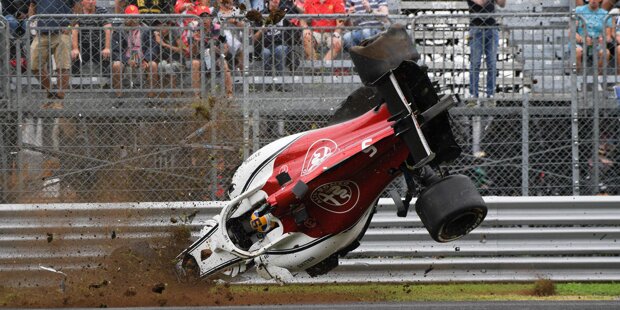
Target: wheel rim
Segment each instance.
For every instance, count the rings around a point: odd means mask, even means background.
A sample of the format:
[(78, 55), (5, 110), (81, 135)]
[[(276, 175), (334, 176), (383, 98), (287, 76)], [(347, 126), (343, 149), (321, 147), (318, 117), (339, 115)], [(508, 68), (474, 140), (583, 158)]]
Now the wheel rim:
[(444, 242), (455, 240), (464, 236), (479, 225), (484, 217), (484, 212), (479, 209), (472, 209), (461, 213), (455, 217), (449, 220), (444, 223), (439, 231), (439, 239)]

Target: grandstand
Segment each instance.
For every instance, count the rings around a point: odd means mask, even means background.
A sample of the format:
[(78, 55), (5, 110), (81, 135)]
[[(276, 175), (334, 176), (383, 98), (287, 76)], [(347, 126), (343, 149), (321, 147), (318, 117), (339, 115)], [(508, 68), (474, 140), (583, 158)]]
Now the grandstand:
[[(572, 65), (569, 60), (568, 40), (569, 21), (567, 16), (533, 16), (527, 17), (504, 17), (500, 22), (502, 27), (497, 67), (498, 67), (498, 99), (518, 100), (520, 93), (530, 93), (535, 98), (544, 97), (551, 93), (554, 98), (566, 98), (570, 96), (571, 83), (575, 83), (568, 74)], [(412, 31), (420, 52), (424, 56), (422, 61), (444, 90), (449, 90), (467, 97), (467, 86), (469, 82), (469, 61), (467, 5), (465, 1), (403, 1), (398, 2), (390, 1), (391, 13), (400, 13), (392, 16), (392, 22), (408, 22), (407, 16), (421, 18), (417, 23), (420, 28)], [(341, 59), (327, 63), (302, 61), (298, 71), (283, 77), (265, 74), (259, 67), (258, 63), (250, 61), (248, 72), (234, 76), (237, 92), (243, 92), (243, 83), (249, 83), (251, 90), (265, 90), (267, 85), (279, 83), (291, 84), (290, 90), (300, 89), (293, 85), (332, 84), (357, 84), (360, 80), (354, 75), (348, 76), (355, 71), (347, 54), (343, 53)], [(499, 10), (500, 13), (540, 13), (567, 12), (570, 6), (568, 0), (543, 1), (539, 0), (515, 0), (507, 2), (506, 8)], [(83, 75), (78, 77), (74, 76), (71, 82), (76, 89), (85, 89), (87, 93), (100, 85), (108, 84), (108, 77)], [(578, 76), (577, 84), (592, 83), (595, 78), (584, 76)], [(99, 3), (113, 12), (114, 1), (106, 0)], [(20, 82), (35, 86), (39, 83), (34, 78), (27, 82), (25, 76)], [(313, 70), (318, 67), (327, 67), (318, 76)], [(452, 14), (453, 18), (444, 18), (448, 14)], [(302, 52), (298, 50), (298, 57), (302, 58)], [(615, 74), (609, 81), (615, 82)], [(483, 76), (480, 84), (485, 85)], [(485, 70), (483, 61), (481, 72)], [(287, 94), (294, 96), (294, 91)]]

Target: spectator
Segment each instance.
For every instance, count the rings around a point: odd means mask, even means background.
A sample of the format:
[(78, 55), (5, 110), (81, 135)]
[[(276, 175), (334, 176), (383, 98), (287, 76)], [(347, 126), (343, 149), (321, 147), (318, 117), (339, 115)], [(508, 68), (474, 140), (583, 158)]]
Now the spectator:
[[(608, 59), (612, 54), (607, 51), (607, 44), (612, 44), (613, 40), (611, 19), (607, 19), (607, 11), (599, 7), (602, 0), (590, 0), (587, 5), (580, 6), (575, 9), (575, 13), (580, 16), (585, 20), (585, 31), (581, 20), (577, 20), (576, 47), (576, 60), (577, 70), (581, 70), (585, 44), (588, 60), (592, 55), (592, 50), (594, 45), (593, 40), (597, 40), (598, 50), (598, 67), (601, 71), (603, 64), (603, 57)], [(604, 26), (607, 20), (607, 27)]]
[[(141, 23), (135, 18), (129, 18), (125, 20), (124, 27), (114, 31), (112, 41), (112, 58), (113, 62), (112, 67), (112, 82), (117, 99), (123, 96), (121, 89), (122, 72), (126, 65), (133, 69), (142, 69), (147, 77), (149, 92), (148, 97), (155, 97), (155, 93), (151, 90), (158, 87), (158, 70), (155, 58), (158, 53), (151, 28)], [(130, 15), (140, 15), (138, 7), (130, 5), (125, 8), (125, 14)]]
[[(300, 20), (300, 25), (304, 28), (303, 37), (304, 50), (307, 58), (313, 60), (318, 59), (315, 48), (319, 45), (325, 44), (329, 49), (323, 58), (325, 62), (333, 59), (342, 51), (342, 43), (341, 34), (344, 23), (342, 19), (312, 19), (309, 25), (307, 20)], [(343, 14), (345, 13), (343, 0), (305, 0), (304, 7), (305, 14)]]
[[(377, 34), (382, 31), (383, 23), (380, 18), (371, 18), (365, 17), (363, 18), (352, 18), (352, 25), (356, 28), (344, 34), (344, 47), (346, 51), (353, 46), (359, 45), (360, 42)], [(387, 0), (346, 0), (347, 9), (347, 13), (354, 15), (357, 14), (371, 14), (386, 15), (390, 12), (388, 12)]]
[(193, 10), (195, 4), (190, 1), (182, 0), (177, 0), (174, 6), (174, 13), (177, 14), (188, 14), (189, 11)]
[(27, 27), (28, 7), (28, 0), (15, 0), (11, 1), (5, 0), (1, 0), (2, 11), (2, 15), (4, 16), (8, 23), (10, 34), (13, 37), (19, 37), (24, 34)]
[[(205, 69), (210, 70), (211, 66), (211, 55), (216, 55), (215, 64), (223, 72), (225, 90), (227, 97), (232, 97), (233, 92), (232, 77), (228, 64), (224, 57), (218, 56), (228, 53), (228, 47), (224, 38), (220, 36), (219, 29), (219, 25), (212, 21), (210, 8), (198, 4), (195, 8), (192, 14), (201, 17), (206, 34), (204, 34), (204, 42), (201, 47), (201, 33), (188, 27), (183, 32), (181, 36), (181, 43), (186, 59), (186, 67), (191, 70), (192, 87), (195, 91), (195, 97), (200, 98), (202, 76), (201, 71), (202, 65), (201, 61), (204, 61)], [(213, 52), (209, 51), (212, 44), (215, 50)]]
[[(174, 0), (115, 0), (115, 11), (118, 15), (123, 11), (126, 6), (131, 5), (138, 7), (140, 14), (169, 14), (173, 12), (174, 6)], [(151, 17), (152, 18), (144, 18), (142, 22), (150, 26), (156, 26), (162, 24), (162, 21), (159, 19)]]
[[(206, 6), (209, 1), (205, 0), (201, 0), (199, 1), (193, 2), (189, 0), (177, 0), (174, 6), (174, 14), (192, 14), (196, 6), (200, 6), (201, 5)], [(192, 21), (191, 19), (185, 21), (182, 19), (178, 19), (178, 26), (182, 28), (188, 23)]]
[(161, 26), (160, 31), (154, 31), (155, 41), (159, 47), (158, 48), (160, 52), (159, 70), (164, 88), (176, 89), (176, 82), (177, 76), (181, 74), (182, 68), (182, 50), (180, 41), (181, 35), (179, 28), (170, 28), (177, 25), (171, 21), (166, 26), (162, 27)]
[[(479, 78), (482, 55), (484, 52), (487, 68), (487, 76), (486, 95), (490, 98), (494, 96), (496, 84), (496, 64), (497, 50), (499, 39), (499, 33), (495, 19), (487, 16), (479, 16), (471, 19), (470, 24), (470, 95), (474, 98), (478, 98), (479, 92)], [(494, 13), (496, 4), (501, 7), (505, 6), (506, 0), (467, 0), (470, 14), (483, 14)]]
[[(615, 26), (612, 32), (613, 38), (614, 36), (615, 41), (611, 43), (607, 43), (608, 50), (611, 54), (610, 58), (611, 57), (616, 56), (616, 73), (620, 72), (620, 60), (618, 56), (620, 51), (620, 36), (620, 18), (617, 17), (620, 12), (620, 1), (614, 5), (614, 6), (609, 12), (608, 14), (611, 15), (612, 22)], [(615, 86), (618, 87), (618, 85)]]
[[(111, 49), (111, 22), (106, 19), (94, 17), (95, 18), (80, 18), (76, 24), (72, 36), (72, 46), (71, 57), (73, 61), (73, 69), (74, 73), (79, 72), (83, 63), (90, 61), (101, 66), (102, 72), (109, 72)], [(97, 0), (82, 0), (82, 14), (108, 14), (106, 9), (97, 5)], [(102, 41), (102, 32), (104, 35)]]
[[(64, 90), (69, 87), (69, 72), (71, 64), (70, 57), (71, 45), (71, 41), (68, 28), (70, 24), (69, 20), (65, 18), (42, 18), (38, 20), (38, 34), (33, 40), (31, 47), (31, 63), (33, 75), (40, 77), (40, 83), (47, 92), (48, 99), (64, 99), (65, 94)], [(37, 14), (73, 14), (78, 12), (77, 2), (73, 0), (30, 0), (29, 9), (29, 16)], [(47, 68), (49, 64), (50, 53), (53, 54), (58, 73), (58, 92), (51, 91), (51, 83)]]
[[(278, 72), (282, 72), (287, 64), (287, 59), (291, 58), (292, 46), (296, 40), (294, 35), (298, 32), (292, 28), (294, 26), (289, 19), (283, 18), (274, 25), (268, 25), (260, 28), (254, 33), (253, 40), (262, 47), (262, 55), (263, 67), (265, 71), (271, 71), (274, 69)], [(274, 11), (278, 10), (292, 14), (299, 14), (300, 12), (294, 2), (285, 0), (271, 0), (266, 8), (262, 13), (267, 15)]]
[(219, 8), (215, 15), (217, 16), (220, 25), (224, 26), (223, 34), (226, 38), (226, 42), (229, 48), (229, 55), (233, 60), (233, 65), (237, 70), (242, 71), (244, 70), (242, 44), (240, 38), (239, 32), (244, 26), (243, 22), (232, 16), (241, 14), (239, 9), (235, 7), (232, 0), (218, 0), (218, 4)]
[(138, 7), (140, 14), (168, 14), (172, 12), (173, 6), (171, 2), (174, 0), (115, 0), (115, 13), (120, 14), (123, 12), (126, 6), (131, 5)]

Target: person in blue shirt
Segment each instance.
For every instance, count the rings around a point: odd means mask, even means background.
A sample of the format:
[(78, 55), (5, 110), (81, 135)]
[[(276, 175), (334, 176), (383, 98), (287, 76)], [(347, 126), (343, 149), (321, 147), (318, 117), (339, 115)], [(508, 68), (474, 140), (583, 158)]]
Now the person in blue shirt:
[(581, 71), (584, 53), (584, 49), (589, 60), (592, 57), (595, 40), (598, 47), (598, 67), (601, 71), (604, 58), (609, 59), (611, 55), (607, 50), (607, 44), (613, 44), (613, 39), (612, 35), (613, 31), (611, 18), (607, 18), (607, 11), (600, 7), (602, 0), (592, 0), (586, 5), (580, 6), (575, 9), (575, 13), (581, 17), (577, 22), (576, 45), (576, 58), (577, 70)]

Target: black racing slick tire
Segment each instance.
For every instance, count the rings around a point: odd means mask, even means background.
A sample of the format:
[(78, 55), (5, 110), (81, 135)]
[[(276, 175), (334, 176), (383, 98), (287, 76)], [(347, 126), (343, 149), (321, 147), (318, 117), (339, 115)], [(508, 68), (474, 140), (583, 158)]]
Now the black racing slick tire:
[(467, 177), (463, 175), (450, 175), (429, 186), (421, 192), (415, 204), (415, 209), (421, 220), (433, 239), (438, 242), (449, 242), (463, 237), (481, 224), (487, 213), (487, 208), (484, 201), (471, 180)]

